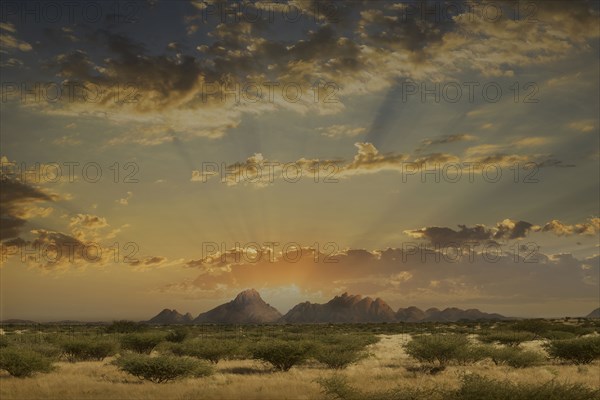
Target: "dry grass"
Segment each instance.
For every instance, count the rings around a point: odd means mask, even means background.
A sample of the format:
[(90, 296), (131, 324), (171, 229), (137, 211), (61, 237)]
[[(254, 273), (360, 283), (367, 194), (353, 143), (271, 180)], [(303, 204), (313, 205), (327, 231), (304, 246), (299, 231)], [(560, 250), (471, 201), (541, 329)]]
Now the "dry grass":
[[(273, 372), (266, 366), (257, 361), (246, 360), (222, 361), (217, 365), (217, 373), (211, 377), (187, 379), (166, 384), (156, 384), (144, 382), (119, 371), (107, 360), (100, 362), (58, 363), (59, 369), (55, 372), (22, 379), (14, 378), (5, 373), (0, 374), (0, 398), (4, 400), (15, 399), (40, 399), (73, 400), (98, 399), (181, 400), (206, 399), (323, 399), (320, 386), (315, 382), (317, 378), (330, 376), (333, 372), (314, 363), (292, 368), (289, 372)], [(567, 365), (548, 365), (517, 370), (505, 366), (498, 367), (489, 362), (482, 362), (474, 366), (452, 366), (436, 376), (410, 373), (403, 367), (416, 364), (402, 351), (402, 345), (411, 339), (406, 335), (384, 335), (380, 342), (368, 348), (373, 356), (347, 368), (343, 373), (353, 385), (365, 391), (391, 389), (399, 385), (419, 387), (457, 388), (461, 374), (473, 372), (496, 379), (508, 379), (514, 382), (537, 383), (553, 379), (561, 382), (582, 383), (595, 388), (600, 386), (600, 369), (596, 363), (584, 368)], [(538, 342), (527, 343), (526, 348), (541, 351)]]

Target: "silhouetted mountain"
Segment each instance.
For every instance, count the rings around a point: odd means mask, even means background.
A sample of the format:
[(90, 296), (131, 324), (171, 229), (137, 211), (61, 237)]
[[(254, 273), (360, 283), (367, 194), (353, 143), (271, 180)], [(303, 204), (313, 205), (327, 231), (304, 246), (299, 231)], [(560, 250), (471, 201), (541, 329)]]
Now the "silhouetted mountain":
[(407, 322), (454, 322), (464, 320), (506, 320), (511, 319), (495, 313), (490, 314), (474, 309), (463, 310), (458, 308), (447, 308), (443, 310), (439, 310), (438, 308), (430, 308), (425, 311), (423, 311), (416, 307), (411, 307), (407, 308), (401, 308), (397, 311), (396, 316), (398, 321)]
[(600, 308), (598, 308), (596, 309), (586, 316), (586, 318), (596, 318), (594, 319), (600, 318)]
[(184, 314), (186, 315), (181, 314), (174, 309), (172, 310), (168, 309), (164, 309), (158, 314), (154, 317), (147, 321), (148, 323), (165, 325), (170, 324), (187, 324), (192, 322), (193, 316), (189, 313)]
[[(183, 315), (174, 310), (165, 309), (147, 322), (155, 324), (180, 324), (197, 323), (236, 324), (289, 323), (368, 323), (391, 322), (448, 322), (484, 320), (504, 320), (511, 319), (498, 314), (490, 314), (474, 309), (463, 310), (458, 308), (447, 308), (443, 310), (436, 308), (430, 308), (424, 311), (416, 307), (400, 308), (396, 312), (380, 298), (373, 299), (359, 295), (351, 295), (347, 293), (335, 297), (328, 302), (323, 304), (307, 302), (299, 303), (283, 316), (275, 308), (264, 302), (259, 293), (253, 289), (248, 289), (238, 294), (235, 299), (199, 315), (194, 320), (190, 313)], [(600, 308), (587, 317), (592, 318), (594, 313), (600, 313)]]
[(490, 314), (474, 309), (463, 310), (458, 308), (447, 308), (441, 311), (435, 308), (429, 309), (425, 312), (425, 318), (420, 321), (427, 322), (454, 322), (462, 320), (503, 320), (507, 318), (499, 314)]
[(200, 314), (197, 318), (193, 320), (193, 323), (241, 324), (249, 324), (272, 323), (278, 321), (281, 317), (281, 313), (263, 300), (255, 289), (250, 289), (239, 293), (235, 299), (230, 302), (221, 305), (209, 311)]
[(398, 321), (409, 322), (417, 322), (423, 320), (426, 316), (425, 312), (418, 308), (413, 306), (406, 308), (400, 308), (396, 313), (396, 318)]
[(379, 298), (374, 300), (369, 297), (362, 298), (360, 295), (351, 295), (344, 293), (343, 295), (335, 297), (327, 303), (323, 304), (318, 304), (307, 302), (301, 303), (292, 308), (286, 315), (282, 317), (281, 322), (290, 323), (349, 323), (372, 322), (390, 322), (395, 321), (396, 317), (395, 313), (384, 301)]

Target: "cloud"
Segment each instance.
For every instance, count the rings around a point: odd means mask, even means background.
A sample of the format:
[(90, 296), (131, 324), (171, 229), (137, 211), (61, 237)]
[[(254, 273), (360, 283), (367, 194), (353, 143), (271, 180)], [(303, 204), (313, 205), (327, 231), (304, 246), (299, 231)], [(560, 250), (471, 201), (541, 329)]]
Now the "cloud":
[(513, 142), (513, 145), (517, 147), (533, 147), (542, 146), (552, 142), (552, 138), (544, 137), (527, 137), (525, 138), (519, 139)]
[[(256, 115), (282, 110), (323, 115), (337, 113), (344, 109), (347, 99), (388, 89), (402, 79), (425, 79), (436, 82), (455, 78), (457, 73), (472, 72), (488, 76), (512, 76), (516, 69), (571, 57), (592, 50), (586, 43), (597, 37), (597, 12), (583, 3), (565, 5), (545, 4), (539, 6), (539, 21), (534, 24), (502, 17), (499, 21), (487, 21), (482, 12), (469, 12), (467, 7), (460, 9), (458, 15), (435, 22), (419, 18), (421, 3), (390, 5), (379, 2), (323, 2), (295, 0), (279, 4), (259, 2), (244, 4), (251, 10), (299, 8), (305, 15), (316, 16), (308, 27), (288, 35), (276, 35), (270, 28), (272, 21), (263, 20), (252, 23), (243, 20), (223, 22), (218, 18), (203, 22), (201, 13), (180, 16), (187, 23), (187, 35), (170, 38), (168, 51), (162, 54), (156, 52), (152, 43), (146, 43), (125, 34), (100, 30), (79, 36), (78, 49), (53, 55), (45, 64), (63, 82), (78, 82), (106, 89), (95, 102), (62, 102), (37, 106), (49, 114), (75, 116), (83, 114), (130, 125), (133, 139), (113, 140), (114, 145), (132, 143), (159, 145), (168, 142), (168, 129), (176, 130), (183, 141), (198, 137), (219, 138), (238, 125), (245, 115)], [(299, 102), (283, 101), (270, 102), (266, 90), (252, 101), (233, 101), (241, 95), (228, 95), (223, 101), (223, 88), (237, 88), (251, 82), (277, 82), (282, 86), (291, 83), (298, 84), (304, 96)], [(336, 102), (313, 101), (315, 83), (335, 83)], [(14, 35), (14, 26), (6, 24), (5, 35)], [(214, 93), (208, 94), (208, 86), (214, 84), (221, 85)], [(196, 38), (201, 25), (209, 32)], [(148, 11), (160, 12), (161, 6), (157, 5)], [(356, 131), (346, 129), (344, 134), (354, 135)], [(74, 31), (61, 29), (62, 33), (72, 35)], [(326, 97), (328, 91), (319, 89), (318, 93)], [(379, 145), (373, 136), (367, 141)]]
[(465, 152), (465, 156), (461, 157), (447, 153), (419, 154), (413, 157), (407, 154), (393, 152), (382, 154), (371, 142), (355, 142), (357, 151), (352, 160), (334, 159), (314, 159), (303, 158), (290, 162), (285, 162), (266, 159), (262, 153), (256, 153), (244, 161), (225, 166), (213, 164), (212, 166), (205, 165), (203, 170), (192, 170), (191, 182), (205, 182), (220, 175), (222, 182), (232, 187), (241, 183), (264, 187), (282, 179), (292, 182), (308, 177), (314, 178), (316, 174), (328, 172), (331, 179), (349, 178), (354, 176), (391, 171), (403, 174), (408, 174), (433, 168), (438, 168), (451, 164), (455, 167), (468, 170), (470, 168), (478, 172), (491, 163), (497, 167), (513, 167), (518, 164), (524, 167), (534, 162), (537, 167), (573, 167), (573, 164), (564, 164), (550, 155), (538, 154), (510, 154), (498, 153), (506, 145), (481, 145), (469, 148)]
[(129, 205), (129, 199), (130, 201), (133, 197), (133, 192), (129, 191), (126, 193), (126, 197), (115, 200), (116, 203), (121, 205), (125, 206)]
[[(20, 181), (6, 176), (6, 171), (3, 166), (0, 178), (0, 217), (2, 221), (0, 229), (0, 241), (17, 237), (26, 223), (28, 219), (36, 217), (46, 217), (54, 210), (50, 207), (38, 207), (37, 204), (44, 202), (52, 202), (58, 199), (57, 195)], [(7, 161), (3, 156), (3, 163)]]
[(437, 138), (431, 139), (425, 139), (421, 141), (421, 146), (414, 151), (420, 152), (427, 148), (432, 146), (452, 143), (477, 140), (477, 137), (472, 135), (466, 134), (457, 134), (453, 135), (447, 135), (441, 136)]
[(313, 248), (307, 247), (299, 257), (296, 253), (285, 257), (281, 254), (274, 258), (264, 257), (250, 261), (242, 257), (238, 262), (230, 262), (219, 267), (207, 268), (205, 264), (195, 265), (201, 270), (196, 279), (164, 285), (160, 291), (188, 298), (208, 298), (218, 295), (225, 296), (234, 294), (242, 288), (257, 287), (266, 290), (293, 286), (306, 293), (318, 293), (318, 300), (327, 300), (343, 291), (381, 297), (401, 306), (434, 302), (446, 306), (468, 303), (482, 304), (535, 303), (541, 299), (584, 299), (588, 301), (597, 298), (599, 265), (588, 259), (580, 260), (568, 254), (548, 255), (539, 252), (535, 254), (535, 261), (503, 251), (492, 256), (478, 251), (454, 259), (433, 249), (417, 248), (390, 248), (383, 250), (348, 249), (331, 255), (326, 255)]
[(322, 135), (331, 138), (350, 137), (354, 137), (366, 133), (366, 128), (361, 127), (357, 127), (349, 125), (332, 125), (330, 126), (317, 128), (317, 131), (321, 132)]
[(16, 29), (13, 24), (9, 23), (0, 23), (0, 53), (6, 53), (10, 50), (19, 50), (23, 52), (27, 52), (32, 50), (32, 46), (28, 43), (24, 41), (17, 39), (15, 35), (16, 33)]
[(592, 132), (596, 129), (597, 123), (597, 121), (589, 119), (585, 119), (585, 120), (574, 121), (568, 124), (568, 128), (581, 132), (585, 133)]
[[(101, 235), (98, 231), (109, 226), (106, 218), (90, 214), (77, 214), (70, 218), (69, 226), (74, 237), (78, 238), (80, 240), (90, 240), (97, 241), (101, 240)], [(114, 235), (118, 232), (113, 232), (109, 235)]]
[(74, 136), (64, 135), (59, 138), (53, 140), (53, 143), (60, 146), (74, 146), (81, 145), (83, 142), (79, 139)]
[(518, 239), (526, 237), (532, 232), (551, 232), (558, 236), (583, 235), (596, 235), (600, 230), (600, 218), (594, 217), (585, 222), (572, 225), (566, 225), (556, 219), (540, 226), (524, 221), (515, 221), (510, 219), (506, 219), (498, 223), (492, 227), (487, 227), (484, 225), (476, 225), (472, 227), (468, 227), (465, 225), (458, 225), (459, 229), (455, 230), (447, 227), (439, 227), (435, 226), (403, 231), (412, 238), (423, 239), (434, 245), (445, 245), (453, 243), (461, 244), (467, 242), (475, 242)]
[(559, 236), (584, 235), (596, 235), (600, 230), (600, 218), (595, 217), (590, 219), (586, 222), (572, 225), (565, 224), (558, 220), (553, 220), (545, 224), (541, 229), (542, 232), (551, 232)]

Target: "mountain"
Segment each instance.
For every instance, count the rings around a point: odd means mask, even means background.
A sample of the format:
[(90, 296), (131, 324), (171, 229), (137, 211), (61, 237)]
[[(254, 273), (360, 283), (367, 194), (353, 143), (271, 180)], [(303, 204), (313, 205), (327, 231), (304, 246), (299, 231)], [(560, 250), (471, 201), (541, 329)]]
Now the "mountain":
[[(231, 301), (199, 315), (194, 319), (190, 313), (183, 315), (175, 310), (165, 309), (146, 323), (166, 325), (171, 324), (199, 324), (203, 323), (226, 324), (245, 324), (286, 323), (368, 323), (391, 322), (448, 322), (486, 320), (505, 320), (510, 319), (498, 314), (490, 314), (474, 309), (447, 308), (443, 310), (436, 308), (430, 308), (424, 311), (416, 307), (400, 308), (396, 312), (380, 298), (363, 297), (359, 295), (351, 295), (347, 293), (335, 297), (326, 303), (322, 304), (308, 302), (299, 303), (283, 316), (279, 311), (265, 302), (257, 291), (253, 289), (249, 289), (240, 293)], [(587, 317), (591, 318), (600, 313), (599, 308)]]
[(362, 298), (360, 295), (351, 295), (344, 293), (343, 295), (335, 297), (327, 303), (323, 304), (318, 304), (307, 302), (301, 303), (292, 308), (287, 314), (282, 317), (281, 322), (290, 323), (350, 323), (373, 322), (392, 322), (396, 320), (396, 313), (382, 299), (378, 298), (374, 300), (369, 297)]
[(396, 313), (396, 318), (398, 321), (409, 322), (417, 322), (423, 320), (426, 316), (424, 311), (416, 307), (412, 306), (407, 308), (400, 308)]
[(448, 308), (441, 310), (435, 308), (429, 309), (425, 311), (425, 318), (420, 321), (424, 322), (454, 322), (462, 320), (502, 320), (507, 318), (499, 314), (490, 314), (474, 309), (463, 310), (458, 308)]
[(189, 313), (183, 315), (178, 312), (174, 309), (172, 310), (168, 309), (164, 309), (158, 314), (154, 317), (147, 321), (148, 323), (164, 325), (171, 324), (187, 324), (192, 322), (193, 316)]
[(498, 314), (490, 314), (474, 309), (463, 310), (458, 308), (447, 308), (443, 310), (439, 310), (438, 308), (430, 308), (425, 311), (413, 306), (414, 307), (400, 308), (396, 313), (397, 321), (406, 322), (455, 322), (463, 320), (501, 320), (510, 319)]
[(598, 308), (596, 309), (586, 316), (586, 318), (592, 318), (596, 319), (600, 318), (600, 308)]
[(239, 324), (256, 324), (277, 322), (281, 317), (281, 313), (277, 310), (265, 302), (257, 291), (253, 289), (248, 289), (238, 294), (236, 298), (209, 311), (202, 313), (192, 321), (195, 323)]

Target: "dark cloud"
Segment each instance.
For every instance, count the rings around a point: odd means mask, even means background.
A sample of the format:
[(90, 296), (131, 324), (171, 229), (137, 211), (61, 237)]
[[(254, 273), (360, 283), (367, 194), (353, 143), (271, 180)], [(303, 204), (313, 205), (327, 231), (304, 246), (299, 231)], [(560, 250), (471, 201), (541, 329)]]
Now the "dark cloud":
[(511, 221), (505, 222), (497, 224), (497, 231), (494, 235), (494, 239), (515, 239), (522, 238), (526, 237), (529, 232), (534, 225), (525, 221), (517, 221), (515, 222)]
[(593, 235), (600, 231), (600, 218), (594, 217), (585, 222), (572, 225), (565, 224), (558, 220), (553, 220), (540, 227), (540, 226), (521, 220), (517, 221), (506, 219), (498, 223), (493, 227), (487, 227), (484, 225), (477, 225), (473, 227), (468, 227), (465, 225), (458, 225), (459, 229), (455, 230), (447, 227), (427, 227), (419, 229), (405, 231), (405, 233), (414, 238), (426, 240), (432, 244), (437, 245), (445, 245), (453, 243), (461, 243), (473, 241), (485, 241), (508, 240), (519, 239), (527, 237), (532, 232), (551, 232), (558, 236), (583, 235)]
[(55, 200), (57, 196), (48, 194), (35, 187), (3, 176), (0, 180), (0, 217), (2, 221), (0, 229), (0, 240), (4, 240), (14, 238), (18, 236), (22, 227), (26, 224), (27, 209), (39, 202), (49, 202)]
[(465, 242), (479, 242), (493, 239), (493, 234), (491, 230), (482, 225), (477, 225), (473, 227), (468, 227), (465, 225), (458, 225), (459, 229), (455, 230), (445, 227), (430, 227), (422, 228), (417, 230), (407, 231), (407, 233), (413, 237), (425, 239), (435, 245), (459, 244)]

